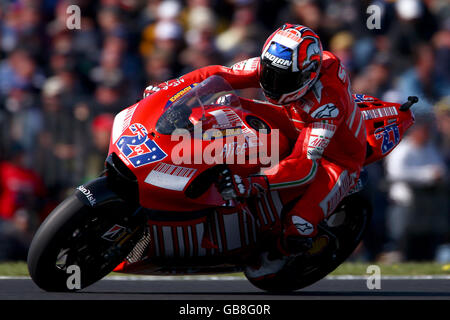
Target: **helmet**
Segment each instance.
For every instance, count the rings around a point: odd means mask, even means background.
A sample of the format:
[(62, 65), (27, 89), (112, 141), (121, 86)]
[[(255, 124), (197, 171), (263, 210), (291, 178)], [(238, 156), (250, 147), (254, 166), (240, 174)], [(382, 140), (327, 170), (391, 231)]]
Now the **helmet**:
[(310, 28), (299, 25), (286, 24), (277, 30), (269, 37), (264, 45), (261, 56), (260, 83), (266, 97), (271, 103), (278, 104), (283, 104), (297, 100), (301, 97), (313, 86), (319, 75), (322, 62), (322, 47), (320, 39)]

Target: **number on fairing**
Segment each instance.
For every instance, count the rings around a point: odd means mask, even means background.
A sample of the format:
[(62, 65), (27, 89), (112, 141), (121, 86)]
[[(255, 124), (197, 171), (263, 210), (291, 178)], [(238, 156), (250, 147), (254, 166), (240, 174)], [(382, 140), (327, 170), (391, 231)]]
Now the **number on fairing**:
[[(377, 134), (376, 135), (376, 139), (378, 139), (382, 138), (383, 140), (381, 148), (382, 149), (382, 153), (383, 155), (389, 152), (398, 144), (400, 140), (400, 136), (398, 127), (396, 124), (392, 124), (387, 126), (381, 131)], [(393, 141), (391, 138), (390, 132), (393, 132)]]

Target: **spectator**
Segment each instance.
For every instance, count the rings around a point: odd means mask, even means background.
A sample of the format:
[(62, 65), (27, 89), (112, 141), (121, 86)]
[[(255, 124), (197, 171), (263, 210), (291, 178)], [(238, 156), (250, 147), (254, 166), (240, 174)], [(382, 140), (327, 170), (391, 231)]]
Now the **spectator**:
[(437, 26), (436, 21), (428, 9), (424, 1), (416, 0), (398, 0), (395, 4), (395, 10), (397, 14), (397, 18), (391, 27), (389, 36), (391, 45), (391, 50), (392, 58), (394, 62), (395, 72), (401, 72), (408, 68), (408, 66), (414, 63), (413, 56), (417, 49), (418, 44), (429, 41), (437, 30)]
[(430, 118), (419, 118), (407, 137), (403, 141), (386, 159), (387, 180), (391, 183), (389, 194), (392, 204), (388, 211), (388, 234), (391, 241), (389, 249), (396, 251), (398, 260), (419, 260), (432, 259), (437, 246), (443, 239), (444, 234), (448, 231), (447, 221), (448, 217), (448, 210), (445, 205), (447, 195), (443, 184), (446, 178), (446, 167), (441, 152), (433, 142), (431, 134), (432, 123)]
[[(447, 168), (450, 169), (450, 97), (446, 97), (438, 102), (436, 105), (436, 110), (437, 126), (439, 134), (439, 143), (440, 149), (443, 153)], [(448, 172), (450, 175), (450, 170)]]
[(4, 220), (0, 219), (0, 262), (11, 261), (26, 260), (28, 251), (37, 223), (35, 216), (22, 209), (16, 211), (12, 218), (8, 220)]
[(41, 179), (35, 172), (27, 168), (24, 161), (26, 153), (24, 149), (18, 144), (14, 144), (10, 150), (8, 160), (0, 162), (0, 219), (7, 220), (12, 219), (16, 212), (21, 209), (28, 210), (37, 210), (39, 202), (45, 194), (45, 188)]
[(8, 155), (6, 160), (0, 162), (0, 261), (22, 260), (26, 259), (27, 251), (38, 222), (38, 218), (44, 214), (43, 210), (45, 203), (46, 190), (43, 182), (36, 172), (27, 168), (25, 164), (25, 159), (26, 153), (20, 144), (15, 143), (9, 150)]
[(419, 103), (413, 107), (413, 111), (428, 113), (426, 112), (431, 112), (433, 102), (438, 100), (443, 97), (450, 96), (450, 84), (449, 80), (436, 73), (436, 68), (439, 68), (435, 64), (435, 53), (431, 45), (423, 43), (416, 46), (415, 57), (415, 65), (404, 73), (399, 79), (397, 86), (401, 100), (405, 101), (407, 97), (414, 94), (419, 97)]
[[(391, 87), (391, 79), (390, 64), (385, 56), (379, 55), (374, 58), (372, 63), (366, 66), (354, 79), (352, 86), (354, 92), (362, 93), (376, 97), (382, 98), (384, 93)], [(400, 97), (395, 98), (400, 100)]]
[(94, 115), (97, 115), (103, 113), (110, 113), (115, 114), (121, 111), (121, 110), (135, 102), (131, 98), (122, 94), (127, 92), (127, 88), (126, 84), (123, 79), (118, 77), (119, 78), (107, 79), (103, 81), (104, 82), (99, 83), (95, 90), (94, 97), (90, 103), (90, 107)]
[(104, 113), (99, 115), (94, 118), (91, 124), (92, 140), (92, 145), (85, 159), (87, 165), (86, 172), (85, 176), (83, 180), (88, 181), (98, 177), (100, 173), (104, 170), (104, 164), (107, 154), (109, 148), (110, 136), (113, 124), (114, 118), (113, 114)]
[(55, 187), (64, 188), (72, 187), (76, 183), (77, 177), (77, 164), (80, 159), (77, 156), (77, 145), (81, 145), (84, 140), (80, 135), (81, 129), (77, 127), (78, 123), (73, 118), (72, 109), (65, 106), (63, 102), (63, 94), (65, 89), (63, 81), (60, 77), (55, 76), (48, 79), (43, 87), (42, 98), (43, 111), (42, 118), (42, 128), (39, 134), (37, 151), (35, 155), (35, 166), (43, 178), (47, 186), (51, 188)]
[(41, 71), (37, 68), (36, 62), (30, 52), (24, 48), (19, 48), (12, 51), (7, 60), (0, 63), (0, 97), (8, 95), (13, 87), (17, 87), (26, 88), (31, 90), (38, 91), (42, 86), (45, 78)]
[(248, 50), (252, 51), (255, 53), (259, 53), (261, 45), (264, 41), (268, 33), (264, 28), (257, 20), (255, 16), (254, 4), (250, 2), (249, 4), (238, 6), (235, 11), (232, 22), (229, 28), (218, 35), (216, 39), (216, 46), (226, 60), (231, 60), (236, 55), (243, 51)]

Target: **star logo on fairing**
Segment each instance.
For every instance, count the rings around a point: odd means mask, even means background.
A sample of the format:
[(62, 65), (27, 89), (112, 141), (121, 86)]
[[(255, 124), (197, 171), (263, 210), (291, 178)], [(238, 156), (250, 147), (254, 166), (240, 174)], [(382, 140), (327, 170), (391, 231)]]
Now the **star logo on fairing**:
[(298, 223), (294, 225), (296, 226), (296, 228), (302, 233), (306, 233), (304, 232), (310, 229), (312, 229), (312, 227), (306, 223)]
[(305, 235), (310, 235), (314, 230), (314, 226), (309, 222), (302, 218), (297, 216), (293, 216), (292, 218), (292, 222), (297, 229), (300, 234)]
[(320, 107), (311, 114), (311, 117), (318, 119), (327, 118), (333, 118), (337, 117), (339, 113), (339, 109), (333, 104), (329, 103)]

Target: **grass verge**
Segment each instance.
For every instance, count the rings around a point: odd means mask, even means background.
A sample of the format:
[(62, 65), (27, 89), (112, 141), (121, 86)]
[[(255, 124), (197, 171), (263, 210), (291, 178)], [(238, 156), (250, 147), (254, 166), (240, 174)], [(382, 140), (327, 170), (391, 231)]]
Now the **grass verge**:
[[(392, 265), (378, 264), (381, 271), (381, 275), (393, 275), (397, 276), (402, 275), (412, 276), (417, 275), (450, 275), (450, 264), (441, 264), (428, 262), (426, 263), (419, 263), (407, 262), (409, 263), (390, 264)], [(329, 275), (339, 276), (340, 275), (350, 275), (363, 276), (368, 275), (367, 270), (368, 266), (376, 263), (344, 263)], [(29, 276), (26, 262), (5, 262), (0, 264), (0, 276)], [(236, 273), (232, 276), (238, 276), (243, 275), (240, 273)], [(115, 275), (125, 275), (116, 273)]]

